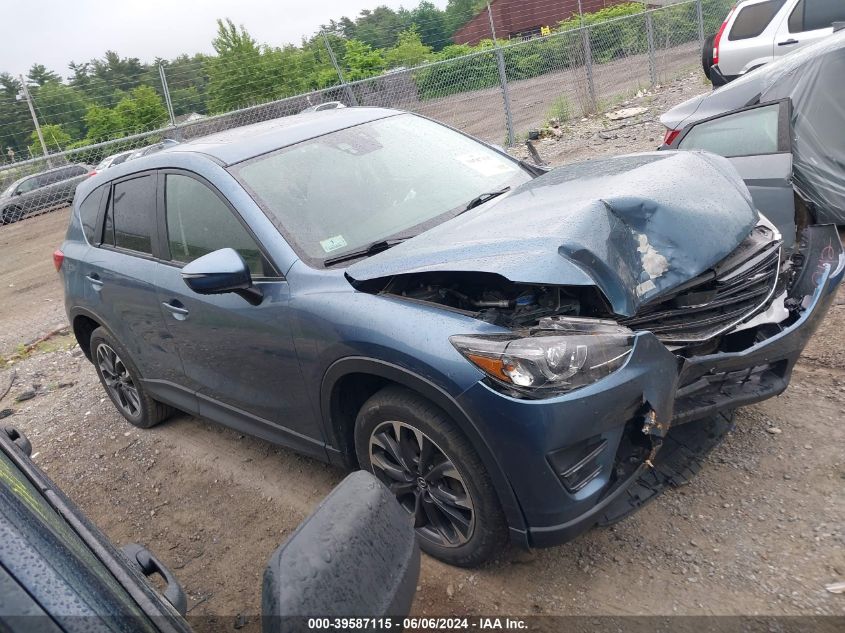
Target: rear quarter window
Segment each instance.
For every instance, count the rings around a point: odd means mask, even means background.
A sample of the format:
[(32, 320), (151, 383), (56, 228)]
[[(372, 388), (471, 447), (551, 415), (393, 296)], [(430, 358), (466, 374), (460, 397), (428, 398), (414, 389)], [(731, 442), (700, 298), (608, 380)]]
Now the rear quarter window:
[(759, 36), (766, 28), (780, 9), (784, 4), (786, 0), (768, 0), (768, 1), (744, 7), (739, 12), (731, 28), (728, 38), (730, 41), (734, 41), (748, 39)]
[(107, 184), (94, 190), (79, 206), (80, 219), (83, 231), (87, 240), (91, 244), (97, 244), (99, 241), (97, 231), (98, 217), (103, 195), (108, 188)]

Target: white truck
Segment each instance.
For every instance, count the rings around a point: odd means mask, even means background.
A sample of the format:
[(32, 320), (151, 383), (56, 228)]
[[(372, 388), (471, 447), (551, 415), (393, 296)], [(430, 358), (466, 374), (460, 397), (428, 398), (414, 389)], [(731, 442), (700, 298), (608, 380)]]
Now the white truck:
[(750, 71), (792, 51), (823, 38), (833, 33), (835, 22), (845, 22), (845, 0), (740, 0), (730, 11), (717, 33), (706, 40), (702, 54), (702, 62), (705, 73), (714, 86), (720, 86)]

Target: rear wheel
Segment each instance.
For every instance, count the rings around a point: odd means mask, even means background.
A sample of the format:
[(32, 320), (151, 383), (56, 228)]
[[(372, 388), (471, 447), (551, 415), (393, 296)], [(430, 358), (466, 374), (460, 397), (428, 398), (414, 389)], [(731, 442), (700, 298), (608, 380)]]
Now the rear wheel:
[(0, 215), (0, 224), (11, 224), (21, 219), (22, 213), (21, 208), (14, 206), (4, 209)]
[(355, 438), (356, 451), (361, 467), (372, 472), (395, 494), (400, 504), (412, 517), (423, 551), (447, 563), (468, 567), (481, 564), (503, 549), (507, 535), (507, 525), (490, 477), (471, 445), (442, 410), (410, 390), (392, 385), (376, 393), (363, 406), (356, 419)]
[(92, 332), (90, 342), (91, 355), (99, 378), (111, 401), (127, 421), (139, 428), (149, 428), (163, 421), (173, 413), (173, 409), (154, 400), (143, 387), (139, 373), (126, 351), (107, 330), (101, 327)]
[(711, 79), (711, 68), (713, 64), (713, 47), (715, 36), (712, 35), (705, 38), (701, 54), (703, 71), (708, 80)]

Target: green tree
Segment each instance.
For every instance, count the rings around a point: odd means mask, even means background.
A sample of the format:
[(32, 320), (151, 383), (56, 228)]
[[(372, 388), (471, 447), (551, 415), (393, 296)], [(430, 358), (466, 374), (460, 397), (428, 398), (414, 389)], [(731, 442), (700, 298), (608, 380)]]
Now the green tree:
[(480, 11), (486, 8), (486, 0), (448, 0), (445, 12), (445, 25), (450, 37), (458, 30), (468, 22)]
[(0, 154), (0, 161), (16, 160), (25, 157), (29, 140), (30, 133), (33, 129), (33, 123), (25, 101), (16, 99), (21, 89), (20, 82), (8, 73), (0, 73)]
[(86, 133), (84, 119), (89, 103), (83, 93), (65, 84), (54, 81), (50, 81), (42, 85), (31, 89), (33, 99), (38, 109), (39, 118), (42, 124), (47, 125), (51, 124), (60, 125), (65, 133), (69, 134), (74, 139), (82, 139)]
[(391, 47), (396, 43), (399, 33), (409, 28), (412, 23), (412, 14), (404, 9), (397, 11), (383, 5), (371, 10), (362, 10), (352, 26), (347, 18), (342, 18), (340, 22), (343, 26), (343, 35), (348, 39), (356, 39), (368, 45), (374, 49), (386, 49)]
[(420, 33), (415, 25), (400, 34), (396, 46), (389, 50), (385, 54), (385, 61), (389, 67), (413, 67), (422, 64), (430, 58), (432, 53), (432, 47), (424, 44), (421, 40)]
[[(41, 131), (48, 149), (50, 153), (61, 151), (67, 148), (71, 143), (73, 139), (63, 130), (61, 125), (51, 124), (41, 125)], [(42, 147), (36, 131), (34, 129), (30, 136), (30, 140), (29, 151), (32, 156), (39, 156), (43, 154)]]
[(57, 83), (61, 81), (61, 77), (56, 73), (47, 69), (44, 65), (36, 63), (32, 66), (27, 75), (28, 82), (39, 86), (43, 86), (49, 82), (55, 82)]
[(442, 11), (431, 2), (424, 0), (412, 11), (412, 19), (419, 32), (421, 41), (432, 48), (437, 51), (450, 44), (451, 42), (450, 38), (452, 33), (447, 30), (446, 13)]
[(114, 109), (104, 107), (97, 105), (93, 105), (88, 108), (85, 117), (85, 123), (88, 131), (87, 132), (86, 140), (91, 143), (101, 142), (121, 137), (125, 135), (122, 122), (119, 116)]
[(207, 112), (205, 103), (208, 80), (206, 72), (206, 56), (202, 54), (189, 55), (183, 54), (172, 60), (162, 62), (165, 68), (165, 73), (173, 105), (174, 112), (177, 116), (194, 112), (203, 114)]
[(130, 134), (153, 130), (166, 125), (168, 121), (168, 113), (161, 98), (151, 86), (139, 86), (131, 91), (129, 95), (120, 100), (114, 109), (125, 133)]
[(207, 59), (206, 70), (208, 77), (208, 107), (210, 112), (224, 112), (248, 105), (267, 101), (272, 98), (275, 78), (265, 71), (261, 49), (257, 43), (242, 26), (236, 27), (231, 20), (217, 20), (218, 28), (217, 34), (212, 43), (217, 55)]
[(113, 107), (130, 91), (141, 84), (150, 71), (150, 66), (141, 63), (137, 58), (123, 58), (113, 51), (107, 51), (102, 59), (94, 59), (86, 64), (74, 64), (70, 69), (75, 73), (71, 81), (71, 86), (81, 90), (88, 100), (102, 106)]
[(355, 81), (379, 74), (385, 69), (385, 60), (380, 50), (374, 50), (366, 43), (356, 40), (350, 40), (346, 46), (346, 53), (344, 59), (344, 78), (348, 81)]

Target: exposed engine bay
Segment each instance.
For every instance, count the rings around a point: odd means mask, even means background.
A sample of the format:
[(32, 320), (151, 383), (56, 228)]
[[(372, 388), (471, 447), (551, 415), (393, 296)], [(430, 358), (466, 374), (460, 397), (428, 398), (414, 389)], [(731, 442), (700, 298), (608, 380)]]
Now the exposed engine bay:
[(594, 288), (564, 288), (556, 286), (546, 286), (515, 284), (498, 275), (486, 273), (447, 273), (434, 272), (395, 276), (380, 292), (412, 300), (438, 304), (467, 314), (483, 321), (511, 329), (516, 329), (537, 325), (542, 318), (555, 315), (570, 316), (610, 316), (610, 310)]
[(656, 300), (643, 305), (634, 317), (616, 316), (599, 290), (591, 286), (568, 286), (517, 284), (493, 273), (453, 272), (437, 271), (413, 273), (356, 283), (359, 290), (439, 305), (511, 330), (542, 327), (542, 322), (550, 317), (582, 317), (613, 320), (635, 331), (650, 331), (680, 356), (738, 350), (774, 334), (797, 318), (802, 309), (802, 298), (789, 291), (804, 267), (806, 245), (799, 240), (794, 249), (783, 249), (778, 231), (763, 218), (736, 250), (714, 267)]

